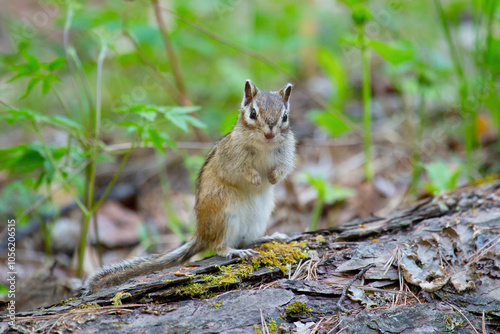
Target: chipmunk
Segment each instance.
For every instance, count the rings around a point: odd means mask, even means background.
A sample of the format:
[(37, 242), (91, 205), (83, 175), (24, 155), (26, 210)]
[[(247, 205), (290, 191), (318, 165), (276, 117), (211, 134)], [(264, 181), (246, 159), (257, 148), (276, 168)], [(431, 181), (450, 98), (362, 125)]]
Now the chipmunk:
[(238, 257), (245, 259), (258, 255), (257, 251), (248, 248), (251, 244), (270, 241), (287, 241), (287, 236), (278, 232), (263, 238), (270, 216), (274, 208), (273, 185), (281, 181), (293, 170), (295, 162), (295, 139), (289, 125), (290, 99), (293, 84), (288, 84), (279, 91), (262, 92), (251, 81), (247, 79), (244, 89), (244, 95), (238, 120), (232, 130), (216, 144), (209, 154), (199, 173), (197, 182), (195, 208), (197, 228), (192, 240), (179, 247), (171, 252), (122, 262), (118, 264), (104, 267), (88, 277), (83, 287), (83, 294), (90, 294), (103, 288), (123, 283), (131, 278), (151, 273), (184, 263), (198, 253), (208, 249), (215, 251), (218, 255), (230, 258)]

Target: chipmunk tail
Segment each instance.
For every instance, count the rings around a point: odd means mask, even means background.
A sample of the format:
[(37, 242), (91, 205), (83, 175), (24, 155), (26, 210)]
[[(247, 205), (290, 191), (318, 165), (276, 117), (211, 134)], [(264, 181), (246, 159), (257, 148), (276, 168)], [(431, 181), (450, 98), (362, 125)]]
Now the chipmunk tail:
[(192, 240), (168, 253), (162, 254), (156, 254), (151, 256), (132, 259), (133, 260), (125, 260), (113, 265), (105, 266), (90, 275), (86, 280), (82, 288), (82, 295), (89, 295), (98, 291), (104, 288), (121, 284), (132, 278), (153, 273), (159, 271), (187, 262), (190, 258), (205, 249), (197, 240)]

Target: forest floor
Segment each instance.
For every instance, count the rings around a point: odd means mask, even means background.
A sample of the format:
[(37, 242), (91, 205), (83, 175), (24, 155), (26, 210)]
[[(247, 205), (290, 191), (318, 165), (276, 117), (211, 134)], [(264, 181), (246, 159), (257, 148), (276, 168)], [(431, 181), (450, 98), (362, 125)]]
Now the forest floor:
[[(500, 180), (459, 189), (451, 193), (428, 199), (407, 209), (393, 212), (383, 217), (372, 217), (317, 231), (291, 234), (293, 241), (283, 244), (273, 243), (256, 246), (261, 254), (250, 261), (230, 260), (218, 257), (211, 257), (188, 265), (133, 279), (121, 285), (104, 289), (87, 296), (76, 296), (48, 307), (17, 313), (14, 326), (8, 324), (9, 319), (4, 314), (0, 327), (2, 332), (31, 332), (116, 333), (120, 332), (197, 333), (359, 333), (424, 333), (443, 332), (466, 333), (494, 333), (500, 331)], [(49, 280), (37, 279), (24, 293), (36, 295), (37, 291), (54, 289), (54, 283)]]

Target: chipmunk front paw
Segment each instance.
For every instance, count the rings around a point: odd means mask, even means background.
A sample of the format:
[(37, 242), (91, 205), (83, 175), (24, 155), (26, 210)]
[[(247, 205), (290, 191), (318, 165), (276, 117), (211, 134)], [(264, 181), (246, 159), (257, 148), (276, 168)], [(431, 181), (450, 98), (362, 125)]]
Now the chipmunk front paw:
[(283, 176), (282, 173), (280, 173), (276, 167), (272, 169), (268, 176), (268, 179), (270, 183), (274, 185), (274, 184), (278, 183), (283, 180)]
[(256, 170), (252, 169), (253, 170), (249, 170), (248, 179), (248, 180), (251, 184), (255, 186), (259, 186), (260, 185), (262, 181), (261, 176)]

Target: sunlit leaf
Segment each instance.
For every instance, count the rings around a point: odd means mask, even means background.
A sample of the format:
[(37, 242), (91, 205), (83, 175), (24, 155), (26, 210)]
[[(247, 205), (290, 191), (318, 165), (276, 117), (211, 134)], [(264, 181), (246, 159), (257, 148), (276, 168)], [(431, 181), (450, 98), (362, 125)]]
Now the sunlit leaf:
[(458, 167), (453, 168), (450, 164), (442, 160), (438, 160), (427, 164), (424, 166), (428, 176), (429, 182), (426, 186), (427, 189), (433, 193), (436, 194), (447, 191), (450, 191), (456, 188), (458, 179), (462, 172), (462, 168)]
[(60, 57), (61, 58), (57, 58), (48, 65), (48, 69), (51, 71), (61, 69), (65, 66), (66, 62), (66, 58)]
[(165, 149), (163, 146), (163, 142), (164, 142), (163, 138), (159, 135), (157, 130), (153, 128), (149, 128), (148, 131), (149, 136), (149, 140), (153, 145), (156, 148), (163, 153), (166, 153)]
[(333, 204), (334, 202), (343, 200), (348, 198), (354, 195), (356, 193), (353, 189), (331, 184), (322, 176), (317, 176), (310, 173), (306, 171), (305, 175), (308, 183), (315, 188), (318, 193), (318, 197), (322, 199), (326, 204)]
[(326, 48), (322, 48), (317, 52), (318, 61), (322, 68), (326, 71), (330, 78), (330, 80), (334, 85), (335, 91), (333, 96), (337, 102), (337, 107), (340, 106), (345, 99), (347, 95), (347, 81), (346, 76), (342, 62), (338, 58), (335, 54)]
[(325, 197), (324, 199), (325, 203), (329, 204), (346, 199), (354, 195), (356, 193), (353, 189), (340, 186), (336, 185), (329, 185), (329, 183), (325, 189)]
[(41, 80), (39, 77), (34, 77), (29, 81), (26, 92), (25, 93), (21, 98), (22, 99), (26, 98), (30, 93), (32, 90)]
[(314, 110), (307, 113), (306, 117), (313, 123), (321, 128), (328, 133), (331, 137), (337, 137), (349, 131), (349, 127), (341, 120), (336, 116), (330, 113), (325, 111)]
[(382, 57), (386, 60), (395, 65), (408, 61), (414, 58), (415, 54), (414, 49), (410, 46), (402, 43), (396, 44), (388, 44), (381, 41), (374, 40), (369, 40), (368, 45), (373, 49)]

